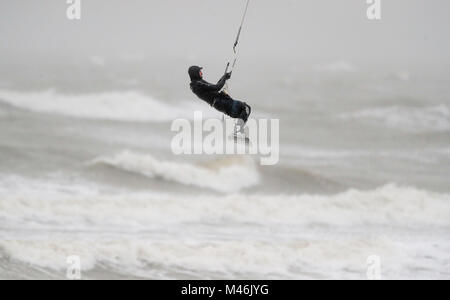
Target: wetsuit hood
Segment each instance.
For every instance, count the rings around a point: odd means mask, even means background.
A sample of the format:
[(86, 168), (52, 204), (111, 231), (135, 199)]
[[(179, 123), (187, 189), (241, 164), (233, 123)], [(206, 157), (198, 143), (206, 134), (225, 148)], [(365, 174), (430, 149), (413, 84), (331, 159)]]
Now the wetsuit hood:
[(200, 80), (202, 79), (200, 75), (200, 71), (204, 68), (197, 66), (191, 66), (188, 71), (191, 81)]

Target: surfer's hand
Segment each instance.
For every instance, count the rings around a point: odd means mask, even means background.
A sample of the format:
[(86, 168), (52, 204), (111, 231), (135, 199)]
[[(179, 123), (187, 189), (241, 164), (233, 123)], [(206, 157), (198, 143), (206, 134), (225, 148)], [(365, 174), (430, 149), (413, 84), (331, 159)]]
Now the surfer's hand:
[(225, 73), (225, 77), (227, 81), (228, 80), (231, 78), (231, 72), (227, 73)]

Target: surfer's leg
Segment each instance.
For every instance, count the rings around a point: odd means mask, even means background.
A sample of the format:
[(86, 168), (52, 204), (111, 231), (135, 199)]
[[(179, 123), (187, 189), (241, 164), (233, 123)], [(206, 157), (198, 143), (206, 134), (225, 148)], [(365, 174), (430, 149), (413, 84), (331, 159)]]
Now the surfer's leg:
[(235, 129), (235, 133), (244, 133), (244, 129), (246, 122), (247, 122), (251, 112), (251, 108), (244, 102), (236, 100), (234, 100), (230, 98), (230, 100), (228, 100), (223, 104), (227, 104), (228, 105), (224, 105), (226, 112), (227, 115), (234, 119), (236, 119)]
[(244, 133), (244, 130), (245, 124), (244, 120), (240, 119), (237, 119), (235, 126), (235, 133)]
[(231, 117), (237, 119), (235, 130), (237, 132), (244, 133), (244, 129), (245, 125), (246, 124), (251, 113), (251, 107), (244, 102), (238, 101), (234, 101), (233, 106), (233, 113)]
[(248, 120), (251, 114), (251, 108), (248, 104), (244, 102), (243, 105), (244, 103), (244, 108), (242, 114), (242, 118), (244, 121), (245, 124)]
[(251, 112), (251, 107), (247, 104), (244, 102), (242, 102), (241, 109), (240, 113), (239, 114), (238, 119), (242, 121), (240, 124), (241, 124), (241, 131), (242, 131), (250, 116)]

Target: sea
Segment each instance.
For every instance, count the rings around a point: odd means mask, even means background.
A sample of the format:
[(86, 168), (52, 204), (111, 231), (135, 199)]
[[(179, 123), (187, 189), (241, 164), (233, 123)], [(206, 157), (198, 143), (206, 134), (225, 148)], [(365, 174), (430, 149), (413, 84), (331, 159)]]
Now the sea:
[[(252, 106), (254, 120), (279, 120), (279, 162), (274, 165), (261, 165), (260, 154), (228, 155), (175, 155), (170, 147), (175, 134), (170, 128), (175, 119), (193, 120), (194, 111), (202, 111), (205, 117), (222, 120), (222, 116), (190, 92), (187, 68), (196, 62), (190, 57), (159, 61), (152, 57), (116, 60), (102, 57), (88, 57), (84, 60), (55, 63), (51, 60), (18, 68), (13, 63), (2, 67), (0, 79), (0, 279), (67, 279), (77, 266), (83, 279), (372, 279), (374, 273), (380, 279), (450, 279), (450, 74), (446, 68), (371, 66), (349, 60), (272, 63), (241, 62), (230, 82), (230, 95)], [(215, 83), (223, 73), (223, 66), (218, 62), (204, 67), (205, 79)]]

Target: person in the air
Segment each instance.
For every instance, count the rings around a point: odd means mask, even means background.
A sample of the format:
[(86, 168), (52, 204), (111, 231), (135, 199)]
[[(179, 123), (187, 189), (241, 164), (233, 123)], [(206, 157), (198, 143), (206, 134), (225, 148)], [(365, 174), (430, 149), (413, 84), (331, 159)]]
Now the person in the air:
[(222, 90), (227, 80), (231, 79), (231, 73), (227, 73), (219, 80), (217, 84), (213, 84), (209, 83), (203, 79), (202, 67), (195, 66), (191, 66), (188, 71), (191, 81), (190, 86), (193, 93), (217, 110), (233, 118), (238, 120), (239, 131), (243, 134), (245, 125), (251, 113), (251, 107), (244, 102), (235, 100)]

